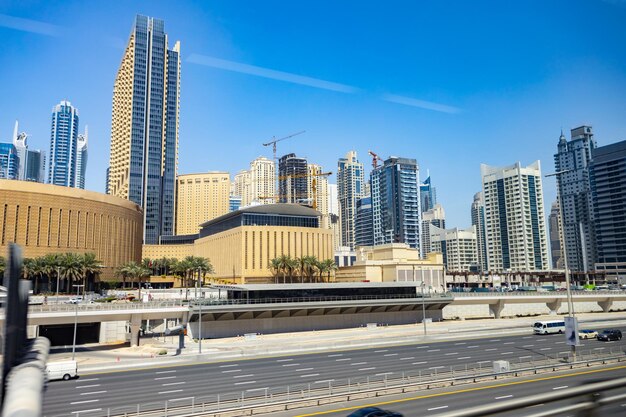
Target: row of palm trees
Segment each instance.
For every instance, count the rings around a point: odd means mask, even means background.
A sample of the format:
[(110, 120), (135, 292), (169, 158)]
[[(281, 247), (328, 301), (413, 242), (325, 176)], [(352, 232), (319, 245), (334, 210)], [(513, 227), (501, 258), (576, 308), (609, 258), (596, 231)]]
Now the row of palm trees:
[(319, 260), (314, 256), (305, 256), (298, 258), (292, 258), (286, 254), (271, 260), (268, 266), (277, 284), (282, 278), (282, 283), (286, 283), (288, 278), (290, 283), (293, 283), (295, 278), (297, 282), (324, 282), (324, 275), (326, 275), (326, 282), (330, 282), (331, 273), (338, 269), (333, 259)]
[(199, 282), (204, 286), (204, 280), (207, 274), (213, 273), (214, 271), (209, 259), (201, 257), (192, 256), (188, 256), (180, 261), (175, 258), (168, 258), (154, 259), (146, 258), (140, 263), (132, 261), (121, 265), (116, 271), (117, 276), (121, 277), (125, 288), (128, 279), (132, 283), (136, 283), (140, 288), (144, 278), (161, 275), (163, 276), (172, 275), (179, 277), (181, 281), (182, 286), (187, 287)]
[[(67, 253), (53, 253), (35, 258), (25, 258), (23, 262), (22, 278), (33, 281), (33, 293), (46, 292), (60, 292), (71, 293), (73, 283), (82, 283), (84, 292), (89, 284), (93, 285), (102, 269), (101, 263), (93, 253), (86, 253), (82, 254), (69, 252)], [(0, 257), (0, 276), (3, 276), (5, 268), (5, 262), (4, 258)]]

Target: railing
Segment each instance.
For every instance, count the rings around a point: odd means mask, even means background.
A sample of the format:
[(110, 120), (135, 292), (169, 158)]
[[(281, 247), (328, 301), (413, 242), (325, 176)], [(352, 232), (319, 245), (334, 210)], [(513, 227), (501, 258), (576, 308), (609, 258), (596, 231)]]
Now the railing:
[(186, 304), (181, 300), (175, 301), (141, 302), (104, 303), (89, 303), (65, 304), (29, 305), (29, 313), (52, 312), (59, 312), (92, 311), (134, 310), (153, 309), (162, 309), (186, 307)]
[[(285, 386), (281, 386), (218, 394), (194, 396), (169, 400), (125, 406), (107, 408), (96, 411), (73, 412), (71, 416), (80, 417), (110, 416), (164, 417), (182, 415), (188, 416), (241, 410), (248, 409), (273, 406), (268, 412), (277, 412), (276, 406), (282, 404), (289, 405), (289, 409), (297, 408), (300, 401), (303, 406), (311, 406), (311, 402), (317, 399), (328, 404), (328, 397), (345, 397), (341, 401), (348, 401), (352, 398), (363, 398), (389, 393), (395, 394), (464, 383), (471, 383), (495, 379), (547, 372), (614, 361), (621, 362), (626, 360), (626, 356), (621, 348), (616, 347), (603, 354), (590, 351), (577, 353), (576, 361), (571, 360), (569, 350), (552, 355), (530, 355), (510, 361), (510, 370), (502, 372), (494, 372), (490, 361), (425, 370), (409, 370), (393, 374), (384, 374), (337, 379)], [(69, 416), (68, 414), (47, 415), (43, 417), (54, 417)], [(482, 365), (487, 362), (491, 365)]]
[[(559, 297), (566, 297), (566, 291), (523, 291), (501, 292), (497, 291), (481, 292), (456, 292), (454, 291), (449, 293), (453, 297), (499, 297), (518, 296), (533, 297), (537, 296), (552, 297), (558, 296)], [(582, 291), (576, 290), (578, 291), (571, 291), (573, 296), (622, 296), (626, 297), (626, 291)]]

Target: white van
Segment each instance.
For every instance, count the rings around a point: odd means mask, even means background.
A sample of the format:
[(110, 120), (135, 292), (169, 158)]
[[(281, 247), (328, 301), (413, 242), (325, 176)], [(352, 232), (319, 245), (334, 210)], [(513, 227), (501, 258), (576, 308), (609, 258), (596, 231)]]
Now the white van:
[(68, 380), (74, 378), (78, 376), (77, 367), (77, 361), (67, 360), (65, 361), (51, 362), (47, 363), (46, 367), (48, 380)]
[(565, 331), (565, 325), (564, 321), (560, 320), (556, 320), (554, 321), (541, 321), (534, 323), (533, 328), (534, 333), (537, 334), (562, 333), (566, 332)]

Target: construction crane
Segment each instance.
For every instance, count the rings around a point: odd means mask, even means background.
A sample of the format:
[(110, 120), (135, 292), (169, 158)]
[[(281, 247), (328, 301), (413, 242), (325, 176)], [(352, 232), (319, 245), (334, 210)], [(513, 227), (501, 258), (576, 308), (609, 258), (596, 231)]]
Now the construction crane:
[(277, 158), (277, 147), (276, 143), (290, 138), (304, 133), (306, 132), (306, 130), (302, 130), (304, 131), (297, 132), (282, 138), (276, 139), (275, 136), (272, 139), (272, 140), (266, 143), (263, 143), (263, 146), (270, 146), (270, 144), (273, 148), (273, 159), (276, 164)]
[(378, 166), (378, 161), (383, 162), (383, 161), (377, 154), (370, 150), (368, 150), (369, 155), (373, 156), (372, 157), (372, 166), (375, 170)]

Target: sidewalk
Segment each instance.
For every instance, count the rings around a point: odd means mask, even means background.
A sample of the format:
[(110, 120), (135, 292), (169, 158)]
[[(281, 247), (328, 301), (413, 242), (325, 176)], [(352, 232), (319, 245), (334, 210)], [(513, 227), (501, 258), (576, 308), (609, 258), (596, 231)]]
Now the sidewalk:
[[(206, 339), (202, 341), (202, 354), (198, 353), (199, 344), (188, 338), (184, 341), (186, 348), (176, 356), (178, 337), (167, 337), (165, 342), (161, 339), (142, 338), (140, 347), (117, 347), (107, 350), (101, 348), (97, 350), (77, 353), (77, 359), (80, 372), (85, 373), (126, 369), (138, 369), (147, 367), (189, 364), (200, 362), (211, 362), (276, 355), (311, 353), (334, 350), (366, 348), (387, 345), (453, 340), (500, 335), (531, 334), (531, 325), (538, 320), (553, 320), (563, 316), (544, 315), (524, 318), (461, 320), (427, 323), (427, 336), (421, 323), (417, 324), (370, 328), (364, 327), (358, 328), (263, 335), (252, 337), (239, 337), (216, 339)], [(592, 313), (577, 315), (582, 328), (603, 328), (626, 324), (626, 311), (612, 313)], [(54, 361), (71, 358), (71, 353), (57, 353), (50, 355), (49, 361)], [(167, 350), (167, 356), (158, 354)]]

